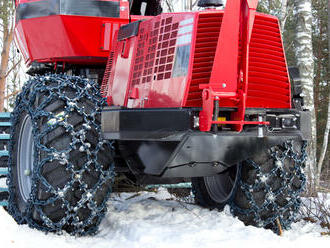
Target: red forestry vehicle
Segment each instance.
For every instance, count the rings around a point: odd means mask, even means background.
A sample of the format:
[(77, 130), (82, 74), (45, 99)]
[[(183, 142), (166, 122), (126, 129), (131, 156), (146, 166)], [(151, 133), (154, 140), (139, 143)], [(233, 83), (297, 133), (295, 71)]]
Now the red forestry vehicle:
[(278, 226), (288, 227), (299, 207), (299, 199), (305, 180), (302, 170), (306, 157), (305, 142), (309, 137), (310, 116), (302, 107), (299, 83), (291, 85), (278, 20), (272, 16), (256, 12), (258, 0), (228, 0), (224, 10), (220, 8), (223, 4), (221, 0), (199, 0), (200, 12), (163, 13), (159, 0), (16, 0), (16, 22), (15, 37), (32, 75), (17, 98), (15, 108), (11, 115), (11, 131), (9, 155), (3, 150), (2, 159), (8, 155), (8, 184), (9, 192), (8, 209), (17, 222), (42, 230), (58, 232), (65, 231), (73, 235), (94, 234), (104, 214), (115, 175), (122, 173), (139, 185), (158, 184), (174, 184), (190, 181), (196, 202), (202, 206), (222, 210), (226, 204), (230, 205), (233, 214), (239, 217), (244, 223), (276, 230)]

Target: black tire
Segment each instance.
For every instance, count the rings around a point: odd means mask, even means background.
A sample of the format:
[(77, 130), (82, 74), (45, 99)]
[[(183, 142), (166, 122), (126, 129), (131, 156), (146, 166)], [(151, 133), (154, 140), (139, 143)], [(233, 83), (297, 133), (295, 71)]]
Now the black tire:
[(306, 159), (305, 144), (300, 141), (291, 141), (280, 146), (276, 146), (259, 154), (251, 159), (243, 162), (241, 170), (241, 175), (235, 196), (231, 204), (232, 212), (236, 216), (247, 225), (251, 225), (271, 229), (276, 232), (278, 231), (278, 220), (284, 229), (288, 229), (293, 221), (301, 203), (300, 195), (304, 189), (306, 180), (302, 170)]
[(227, 204), (231, 202), (237, 183), (239, 176), (239, 165), (230, 168), (224, 172), (218, 175), (209, 177), (204, 177), (192, 178), (192, 191), (194, 195), (196, 204), (206, 208), (222, 210)]
[[(205, 178), (193, 178), (192, 182), (195, 201), (198, 205), (212, 209), (217, 208), (222, 210), (226, 204), (230, 204), (231, 208), (231, 212), (247, 225), (267, 228), (277, 232), (278, 228), (277, 220), (279, 220), (282, 227), (288, 230), (300, 206), (300, 195), (304, 188), (306, 180), (302, 170), (306, 158), (305, 145), (299, 141), (290, 141), (281, 146), (276, 146), (257, 155), (241, 163), (237, 168), (237, 180), (227, 189), (228, 195), (221, 200), (221, 197), (216, 197), (217, 190), (213, 189), (212, 195), (212, 188)], [(230, 173), (232, 180), (235, 173)], [(225, 187), (223, 182), (221, 187)], [(220, 193), (224, 190), (220, 189)]]
[(112, 144), (101, 139), (100, 113), (105, 101), (100, 97), (98, 86), (94, 83), (76, 76), (58, 75), (49, 75), (33, 78), (23, 87), (23, 91), (16, 100), (16, 106), (12, 114), (12, 123), (9, 165), (9, 212), (19, 224), (27, 223), (32, 227), (48, 232), (60, 232), (65, 231), (72, 235), (86, 235), (95, 234), (100, 223), (106, 211), (106, 203), (109, 197), (114, 176)]

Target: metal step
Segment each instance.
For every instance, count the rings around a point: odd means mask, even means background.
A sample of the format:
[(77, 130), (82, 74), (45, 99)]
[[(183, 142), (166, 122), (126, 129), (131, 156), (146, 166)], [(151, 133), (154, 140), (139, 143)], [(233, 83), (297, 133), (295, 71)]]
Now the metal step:
[[(8, 150), (7, 150), (9, 146), (8, 145), (10, 138), (10, 129), (11, 125), (10, 120), (10, 113), (0, 113), (0, 179), (2, 182), (6, 181), (6, 178), (8, 174), (8, 165), (7, 165), (9, 154)], [(8, 188), (4, 185), (2, 184), (0, 188), (0, 206), (8, 206)]]
[(9, 156), (9, 152), (6, 150), (0, 150), (0, 157), (8, 157)]
[(0, 134), (0, 140), (8, 140), (8, 142), (10, 138), (10, 134)]
[[(5, 127), (10, 127), (11, 125), (11, 123), (9, 122), (0, 122), (0, 126)], [(0, 119), (1, 119), (1, 118), (0, 117)]]
[(0, 175), (8, 175), (8, 168), (0, 168)]
[(10, 114), (12, 113), (9, 112), (4, 112), (0, 113), (0, 119), (4, 119), (8, 118), (9, 119), (10, 118)]
[(0, 192), (8, 192), (8, 188), (6, 188), (0, 187)]

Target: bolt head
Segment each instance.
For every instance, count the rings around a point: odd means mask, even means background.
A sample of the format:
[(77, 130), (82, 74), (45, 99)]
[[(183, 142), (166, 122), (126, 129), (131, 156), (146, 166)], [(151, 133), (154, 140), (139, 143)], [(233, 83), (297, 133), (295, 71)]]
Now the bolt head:
[(28, 169), (24, 171), (24, 175), (27, 176), (31, 176), (31, 170)]
[(219, 162), (213, 162), (213, 167), (217, 167), (221, 164)]
[(223, 88), (226, 88), (227, 86), (226, 82), (225, 84), (224, 82), (222, 85)]

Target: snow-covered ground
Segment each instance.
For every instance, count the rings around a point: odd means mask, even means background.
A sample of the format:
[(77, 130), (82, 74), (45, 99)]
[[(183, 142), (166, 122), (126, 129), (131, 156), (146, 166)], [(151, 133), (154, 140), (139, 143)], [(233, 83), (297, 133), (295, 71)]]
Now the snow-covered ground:
[(184, 203), (174, 199), (166, 190), (160, 189), (158, 193), (142, 192), (137, 195), (131, 193), (113, 194), (109, 204), (109, 211), (101, 225), (100, 233), (94, 237), (80, 238), (75, 238), (68, 235), (60, 236), (52, 234), (47, 234), (31, 229), (27, 226), (18, 226), (4, 209), (0, 208), (0, 248), (14, 247), (31, 248), (39, 247), (56, 248), (76, 247), (81, 248), (139, 248), (169, 248), (173, 247), (184, 248), (207, 248), (211, 247), (224, 248), (242, 247), (246, 248), (291, 247), (297, 248), (312, 247), (330, 247), (330, 237), (321, 236), (320, 232), (325, 231), (316, 224), (301, 222), (294, 224), (292, 230), (286, 231), (281, 238), (270, 231), (253, 227), (247, 227), (237, 219), (231, 216), (228, 207), (224, 212), (210, 211), (191, 204)]

